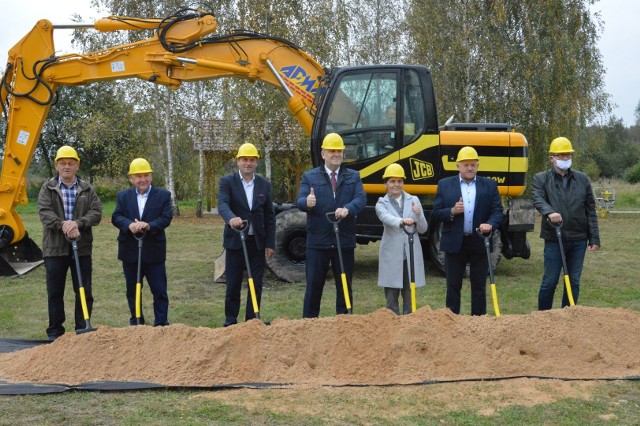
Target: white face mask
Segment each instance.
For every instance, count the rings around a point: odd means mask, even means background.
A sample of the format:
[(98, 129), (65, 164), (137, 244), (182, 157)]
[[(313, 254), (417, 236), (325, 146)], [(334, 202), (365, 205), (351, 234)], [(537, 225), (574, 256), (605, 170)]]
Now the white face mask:
[(569, 169), (572, 165), (572, 159), (565, 160), (561, 160), (556, 158), (555, 160), (555, 164), (559, 169), (564, 171)]

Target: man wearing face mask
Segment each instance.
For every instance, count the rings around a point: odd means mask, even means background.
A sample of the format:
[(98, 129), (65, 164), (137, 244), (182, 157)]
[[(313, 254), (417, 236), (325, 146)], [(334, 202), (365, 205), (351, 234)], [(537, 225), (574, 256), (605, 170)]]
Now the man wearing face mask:
[[(540, 237), (544, 239), (544, 272), (538, 298), (538, 310), (547, 310), (552, 308), (554, 295), (563, 265), (560, 249), (555, 227), (561, 225), (562, 239), (566, 260), (572, 293), (576, 304), (578, 300), (581, 274), (586, 251), (593, 252), (599, 249), (600, 242), (595, 200), (590, 180), (586, 174), (572, 169), (572, 159), (574, 151), (570, 141), (564, 137), (559, 137), (550, 142), (549, 157), (553, 167), (546, 171), (536, 174), (533, 181), (533, 204), (542, 216)], [(569, 305), (566, 289), (562, 301), (562, 308)]]

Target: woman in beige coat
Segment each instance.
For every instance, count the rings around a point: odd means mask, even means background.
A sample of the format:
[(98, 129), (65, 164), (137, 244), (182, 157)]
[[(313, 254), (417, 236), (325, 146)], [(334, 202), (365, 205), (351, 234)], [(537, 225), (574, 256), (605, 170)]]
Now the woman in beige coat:
[[(403, 314), (411, 314), (410, 263), (408, 236), (402, 228), (402, 223), (406, 226), (417, 226), (417, 233), (421, 234), (427, 231), (428, 224), (421, 205), (418, 198), (409, 194), (403, 190), (405, 175), (403, 168), (399, 164), (393, 163), (386, 168), (383, 177), (387, 190), (387, 194), (379, 199), (376, 205), (376, 213), (384, 226), (384, 230), (379, 251), (379, 263), (378, 286), (384, 288), (387, 308), (399, 315), (399, 297), (402, 293), (403, 303)], [(414, 254), (415, 281), (416, 287), (423, 287), (426, 282), (424, 265), (420, 241), (416, 233), (413, 246)]]

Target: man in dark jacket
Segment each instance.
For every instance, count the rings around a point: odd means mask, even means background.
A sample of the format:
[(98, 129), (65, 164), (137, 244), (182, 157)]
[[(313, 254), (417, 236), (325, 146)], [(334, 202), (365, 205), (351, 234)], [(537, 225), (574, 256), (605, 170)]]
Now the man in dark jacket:
[[(345, 273), (347, 282), (349, 299), (352, 300), (352, 290), (351, 285), (356, 243), (356, 216), (365, 208), (366, 198), (359, 172), (346, 168), (341, 168), (345, 146), (341, 137), (335, 133), (331, 133), (324, 137), (321, 154), (325, 164), (306, 172), (302, 176), (297, 203), (298, 209), (307, 212), (306, 269), (306, 288), (303, 311), (303, 318), (318, 317), (320, 312), (321, 298), (329, 264), (331, 264), (336, 286), (336, 314), (346, 314), (348, 311), (341, 282), (341, 272)], [(332, 224), (325, 217), (328, 212), (335, 213), (335, 220), (341, 220), (339, 224), (339, 233), (344, 267), (345, 271), (340, 271), (339, 256), (337, 252), (336, 239)]]
[[(600, 242), (595, 201), (591, 184), (587, 174), (571, 169), (574, 150), (570, 141), (564, 137), (559, 137), (550, 142), (549, 157), (553, 167), (549, 170), (535, 174), (533, 182), (533, 204), (542, 216), (540, 237), (544, 239), (544, 272), (538, 298), (538, 310), (547, 310), (552, 308), (555, 291), (563, 264), (555, 227), (561, 226), (561, 236), (565, 254), (571, 290), (575, 304), (578, 300), (580, 283), (584, 259), (587, 250), (591, 252), (599, 250)], [(565, 288), (562, 303), (562, 307), (571, 305)]]
[[(120, 230), (118, 237), (118, 258), (122, 263), (126, 286), (126, 295), (130, 312), (130, 325), (135, 325), (138, 321), (136, 314), (136, 293), (138, 262), (138, 238), (142, 238), (141, 269), (140, 284), (146, 276), (153, 297), (154, 319), (154, 326), (162, 326), (169, 325), (168, 316), (169, 301), (167, 288), (166, 259), (166, 237), (165, 230), (172, 221), (172, 209), (170, 192), (152, 185), (152, 170), (148, 161), (143, 158), (136, 158), (130, 164), (128, 175), (132, 188), (118, 192), (116, 207), (112, 215), (112, 224)], [(139, 324), (144, 324), (145, 320), (141, 308)]]
[[(220, 180), (218, 196), (218, 212), (225, 222), (223, 241), (225, 252), (226, 295), (225, 300), (225, 327), (236, 324), (240, 308), (242, 278), (246, 266), (240, 233), (231, 228), (242, 229), (246, 220), (249, 228), (244, 230), (246, 237), (246, 242), (258, 308), (260, 307), (265, 265), (265, 257), (273, 257), (275, 244), (275, 215), (273, 207), (271, 182), (256, 174), (259, 156), (257, 149), (253, 144), (246, 143), (240, 146), (236, 156), (236, 161), (239, 171), (224, 177)], [(247, 294), (245, 322), (256, 317), (250, 294)]]
[(471, 300), (471, 315), (486, 315), (486, 282), (489, 265), (482, 239), (477, 233), (476, 229), (485, 234), (490, 234), (501, 225), (503, 218), (503, 209), (496, 182), (488, 178), (477, 176), (479, 157), (475, 149), (467, 146), (460, 149), (456, 161), (459, 174), (439, 181), (431, 218), (433, 222), (442, 222), (440, 250), (445, 252), (445, 271), (447, 288), (446, 295), (446, 307), (456, 314), (460, 314), (461, 289), (467, 262), (470, 266)]
[(91, 185), (77, 177), (80, 161), (77, 152), (71, 146), (62, 146), (57, 152), (54, 162), (58, 176), (44, 183), (38, 195), (38, 211), (43, 227), (43, 250), (46, 278), (48, 301), (49, 325), (46, 332), (50, 340), (54, 340), (65, 333), (64, 322), (66, 318), (64, 306), (64, 294), (67, 271), (71, 268), (72, 283), (75, 294), (75, 331), (86, 328), (79, 291), (79, 285), (74, 257), (69, 240), (77, 240), (82, 283), (85, 291), (85, 297), (89, 315), (91, 315), (93, 302), (92, 289), (92, 227), (99, 224), (102, 216), (102, 203)]

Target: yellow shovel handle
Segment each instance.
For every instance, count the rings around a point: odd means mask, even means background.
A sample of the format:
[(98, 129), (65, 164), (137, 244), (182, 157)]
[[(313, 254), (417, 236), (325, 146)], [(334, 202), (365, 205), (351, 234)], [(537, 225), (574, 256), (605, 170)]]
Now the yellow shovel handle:
[(89, 314), (86, 299), (85, 291), (84, 287), (80, 287), (79, 292), (80, 290), (80, 294), (81, 304), (85, 321), (89, 320)]
[(411, 282), (411, 299), (412, 309), (412, 313), (416, 311), (417, 307), (416, 298), (416, 286), (415, 282)]
[(139, 281), (136, 285), (135, 306), (135, 310), (136, 318), (141, 318), (141, 291), (142, 285)]
[(500, 317), (500, 311), (498, 301), (497, 292), (495, 282), (490, 285), (492, 295), (494, 311), (496, 317)]
[(570, 306), (574, 306), (575, 304), (571, 288), (569, 276), (565, 274), (564, 277), (565, 286)]
[(345, 302), (347, 309), (351, 309), (351, 303), (349, 295), (347, 282), (346, 275), (345, 273), (341, 273), (341, 278), (344, 296)]
[(249, 286), (252, 302), (254, 312), (259, 319), (259, 310), (256, 293), (253, 278), (249, 278), (248, 280)]

